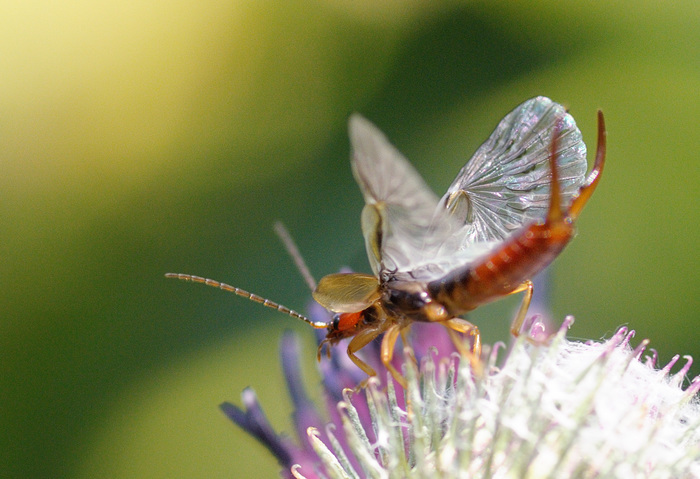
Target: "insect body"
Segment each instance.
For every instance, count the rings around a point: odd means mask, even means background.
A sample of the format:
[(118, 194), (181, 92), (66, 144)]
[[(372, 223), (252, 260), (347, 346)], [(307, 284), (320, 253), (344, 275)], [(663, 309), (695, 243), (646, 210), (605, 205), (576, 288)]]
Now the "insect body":
[(605, 153), (605, 128), (602, 113), (598, 113), (598, 143), (594, 167), (586, 178), (586, 148), (573, 119), (562, 106), (544, 97), (537, 97), (523, 103), (505, 117), (489, 138), (462, 169), (444, 196), (438, 200), (417, 172), (374, 125), (359, 115), (350, 117), (349, 128), (352, 150), (352, 170), (366, 200), (361, 220), (367, 251), (373, 274), (349, 273), (330, 274), (321, 279), (313, 294), (315, 301), (336, 314), (330, 324), (314, 322), (293, 311), (236, 288), (214, 281), (187, 275), (167, 275), (191, 281), (204, 282), (250, 298), (304, 320), (316, 328), (326, 328), (329, 332), (319, 348), (319, 358), (323, 346), (351, 337), (347, 351), (354, 363), (371, 377), (376, 372), (355, 354), (382, 333), (381, 360), (397, 381), (405, 385), (404, 379), (391, 363), (395, 343), (414, 321), (439, 323), (448, 329), (456, 345), (462, 345), (458, 333), (471, 335), (474, 355), (479, 355), (480, 341), (478, 329), (460, 316), (484, 304), (513, 293), (526, 292), (522, 304), (511, 326), (514, 336), (520, 332), (532, 294), (531, 278), (548, 265), (575, 235), (574, 222), (596, 187), (603, 169)]
[(372, 368), (357, 357), (354, 353), (384, 332), (381, 353), (383, 362), (398, 381), (401, 376), (391, 364), (395, 341), (414, 321), (436, 322), (453, 331), (473, 335), (475, 351), (478, 355), (479, 335), (477, 328), (459, 316), (484, 304), (509, 294), (524, 291), (526, 295), (510, 330), (515, 335), (519, 334), (532, 294), (531, 279), (557, 256), (574, 235), (574, 222), (595, 188), (603, 168), (605, 152), (605, 131), (603, 117), (599, 112), (598, 145), (594, 168), (586, 179), (586, 149), (573, 119), (561, 106), (542, 96), (525, 102), (504, 118), (490, 137), (463, 168), (442, 199), (435, 197), (415, 170), (372, 124), (358, 116), (351, 117), (349, 130), (353, 149), (352, 166), (366, 203), (361, 217), (367, 251), (374, 274), (333, 274), (323, 278), (314, 292), (314, 298), (326, 308), (339, 314), (324, 341), (332, 344), (344, 338), (353, 337), (348, 346), (349, 357), (370, 376), (375, 374)]

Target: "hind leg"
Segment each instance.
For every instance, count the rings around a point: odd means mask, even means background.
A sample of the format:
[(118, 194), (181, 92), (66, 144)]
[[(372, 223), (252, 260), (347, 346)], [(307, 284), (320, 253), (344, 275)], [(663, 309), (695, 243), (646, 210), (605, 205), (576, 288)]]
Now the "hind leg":
[[(461, 318), (453, 318), (441, 323), (444, 325), (453, 343), (460, 354), (464, 357), (469, 358), (472, 369), (479, 374), (482, 369), (481, 358), (481, 342), (480, 333), (477, 327), (468, 321)], [(463, 338), (459, 333), (466, 336), (471, 339), (471, 348), (466, 347)]]
[(517, 337), (521, 334), (521, 330), (533, 295), (533, 285), (532, 281), (528, 280), (521, 284), (521, 285), (509, 294), (514, 294), (519, 292), (526, 291), (519, 309), (511, 325), (510, 331), (513, 336)]

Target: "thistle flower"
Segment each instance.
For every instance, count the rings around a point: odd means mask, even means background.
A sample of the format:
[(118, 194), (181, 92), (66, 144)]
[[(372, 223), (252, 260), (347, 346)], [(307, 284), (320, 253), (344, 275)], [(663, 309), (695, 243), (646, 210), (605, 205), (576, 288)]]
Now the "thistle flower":
[[(243, 410), (227, 402), (220, 406), (232, 420), (261, 441), (279, 460), (286, 478), (426, 478), (430, 477), (459, 478), (700, 478), (700, 377), (696, 377), (684, 390), (681, 386), (693, 360), (689, 357), (677, 373), (670, 374), (679, 356), (659, 370), (655, 351), (643, 358), (648, 342), (643, 340), (635, 349), (629, 344), (635, 332), (620, 328), (608, 341), (580, 343), (567, 340), (564, 335), (574, 319), (569, 317), (547, 344), (538, 344), (527, 338), (542, 338), (544, 325), (538, 320), (507, 350), (502, 343), (495, 344), (485, 356), (483, 371), (476, 375), (467, 359), (458, 356), (443, 329), (431, 324), (415, 332), (401, 359), (408, 387), (404, 392), (380, 365), (378, 348), (364, 347), (362, 357), (384, 374), (385, 386), (373, 377), (363, 392), (352, 391), (363, 375), (343, 354), (342, 345), (320, 362), (328, 418), (321, 418), (301, 387), (296, 337), (286, 334), (281, 345), (283, 367), (295, 409), (294, 418), (300, 445), (275, 434), (262, 412), (252, 389), (243, 391)], [(314, 316), (324, 314), (321, 309), (311, 308)]]

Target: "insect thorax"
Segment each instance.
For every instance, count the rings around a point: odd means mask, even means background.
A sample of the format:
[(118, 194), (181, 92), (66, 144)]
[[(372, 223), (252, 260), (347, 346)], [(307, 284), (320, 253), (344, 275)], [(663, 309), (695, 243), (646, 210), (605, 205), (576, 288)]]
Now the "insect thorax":
[(381, 302), (388, 315), (393, 317), (397, 321), (403, 321), (407, 322), (414, 321), (432, 322), (445, 320), (449, 318), (443, 306), (432, 298), (428, 291), (426, 283), (415, 281), (404, 281), (397, 280), (387, 282), (384, 286)]

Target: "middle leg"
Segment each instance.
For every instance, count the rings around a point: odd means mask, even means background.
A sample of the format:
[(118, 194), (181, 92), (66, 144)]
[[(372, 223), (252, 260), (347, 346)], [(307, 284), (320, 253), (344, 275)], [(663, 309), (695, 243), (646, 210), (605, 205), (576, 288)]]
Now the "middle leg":
[(398, 370), (393, 366), (392, 362), (395, 345), (399, 335), (403, 331), (399, 324), (394, 324), (387, 329), (387, 330), (382, 341), (381, 348), (381, 360), (384, 365), (398, 383), (405, 389), (407, 388), (407, 384), (406, 380)]

